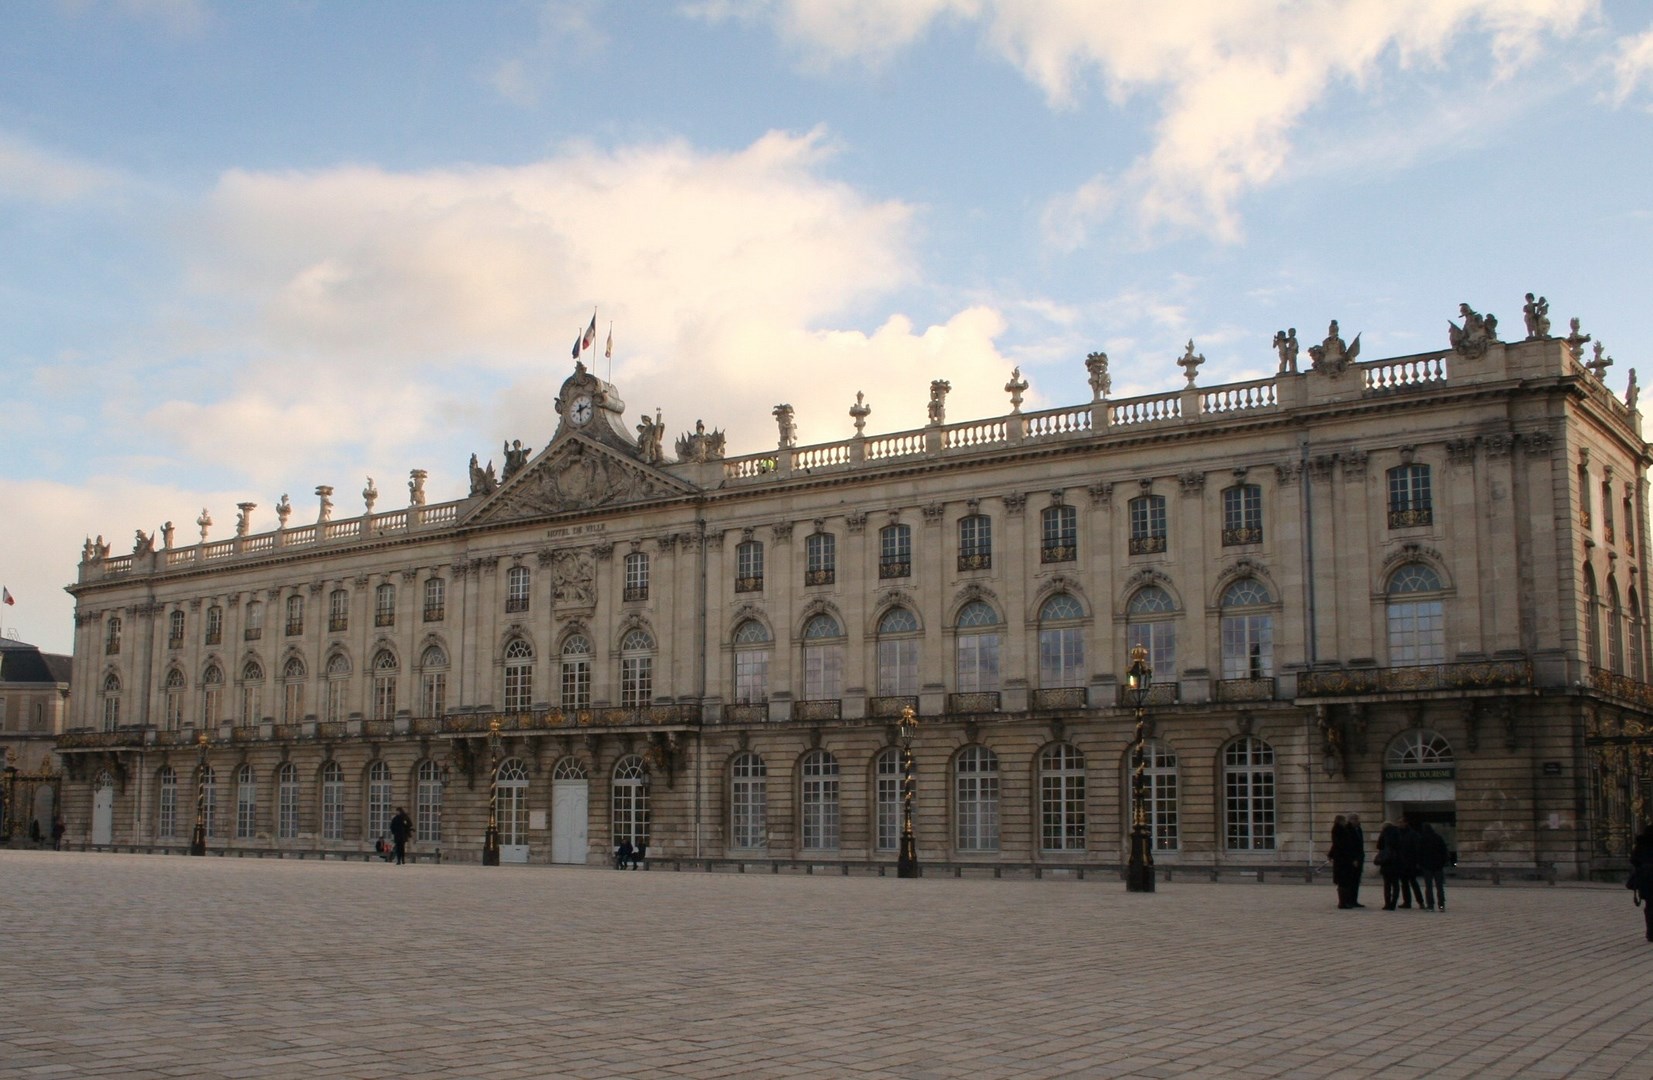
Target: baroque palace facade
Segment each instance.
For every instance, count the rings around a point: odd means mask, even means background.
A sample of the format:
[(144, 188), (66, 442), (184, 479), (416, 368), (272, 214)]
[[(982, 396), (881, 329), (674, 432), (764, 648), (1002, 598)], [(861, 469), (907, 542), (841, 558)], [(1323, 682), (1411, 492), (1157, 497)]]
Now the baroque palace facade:
[(1113, 399), (1105, 355), (1087, 358), (1093, 401), (1023, 413), (1023, 380), (1012, 374), (1008, 415), (959, 423), (945, 418), (946, 382), (933, 383), (927, 427), (869, 436), (859, 394), (849, 440), (797, 447), (790, 406), (777, 406), (777, 446), (737, 457), (699, 423), (666, 453), (658, 416), (629, 428), (617, 390), (577, 364), (556, 398), (557, 428), (540, 452), (509, 444), (501, 477), (472, 459), (469, 497), (428, 506), (415, 469), (407, 508), (381, 511), (370, 480), (362, 516), (338, 520), (322, 487), (318, 519), (297, 525), (284, 495), (275, 531), (253, 533), (244, 503), (232, 538), (177, 545), (170, 524), (123, 556), (89, 539), (78, 572), (71, 727), (61, 738), (69, 844), (185, 848), (200, 808), (210, 850), (287, 854), (366, 851), (400, 805), (415, 817), (416, 850), (477, 860), (494, 799), (504, 860), (600, 863), (621, 839), (648, 844), (650, 858), (894, 862), (900, 822), (899, 716), (916, 710), (916, 836), (922, 862), (1119, 866), (1128, 843), (1135, 717), (1122, 687), (1132, 645), (1146, 646), (1153, 673), (1145, 752), (1147, 817), (1159, 866), (1265, 868), (1319, 864), (1333, 813), (1423, 817), (1447, 833), (1461, 865), (1585, 875), (1618, 865), (1653, 792), (1645, 603), (1647, 467), (1634, 379), (1620, 399), (1578, 331), (1559, 339), (1529, 301), (1526, 340), (1507, 343), (1467, 304), (1442, 351), (1364, 362), (1334, 324), (1299, 366), (1295, 333), (1278, 335), (1279, 373), (1267, 379), (1203, 388), (1192, 342), (1182, 357), (1184, 389)]

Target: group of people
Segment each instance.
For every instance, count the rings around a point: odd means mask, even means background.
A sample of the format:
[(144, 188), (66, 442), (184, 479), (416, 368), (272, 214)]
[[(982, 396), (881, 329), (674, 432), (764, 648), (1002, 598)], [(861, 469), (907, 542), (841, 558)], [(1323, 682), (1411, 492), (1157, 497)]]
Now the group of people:
[[(1385, 822), (1379, 834), (1375, 860), (1384, 884), (1384, 910), (1410, 909), (1414, 906), (1427, 911), (1445, 910), (1444, 878), (1450, 855), (1444, 838), (1427, 823), (1409, 819)], [(1339, 909), (1363, 908), (1358, 896), (1365, 863), (1365, 838), (1358, 814), (1338, 815), (1332, 827), (1328, 859), (1332, 862)], [(1653, 836), (1649, 840), (1649, 864), (1653, 868)], [(1653, 941), (1653, 915), (1649, 916), (1649, 939)]]
[(413, 832), (412, 820), (403, 807), (398, 806), (389, 824), (391, 838), (388, 842), (381, 834), (375, 845), (376, 851), (385, 862), (393, 861), (399, 865), (405, 864), (406, 848)]
[(646, 858), (647, 844), (641, 841), (634, 846), (629, 838), (621, 840), (616, 847), (614, 864), (616, 869), (638, 869)]

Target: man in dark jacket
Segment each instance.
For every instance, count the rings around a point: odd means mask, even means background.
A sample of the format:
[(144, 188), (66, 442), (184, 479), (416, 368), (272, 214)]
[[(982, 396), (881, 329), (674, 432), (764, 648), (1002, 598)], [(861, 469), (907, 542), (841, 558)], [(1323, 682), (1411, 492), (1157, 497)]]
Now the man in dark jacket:
[(1445, 910), (1444, 871), (1449, 861), (1449, 853), (1444, 838), (1427, 823), (1420, 823), (1419, 828), (1418, 863), (1424, 882), (1424, 892), (1423, 905), (1426, 910)]
[(1653, 825), (1649, 825), (1636, 837), (1630, 857), (1633, 872), (1627, 886), (1633, 889), (1644, 911), (1647, 941), (1653, 942)]
[(403, 807), (397, 807), (396, 812), (390, 823), (390, 828), (394, 844), (394, 850), (395, 862), (400, 865), (405, 863), (405, 853), (406, 845), (413, 831), (413, 827), (411, 819)]
[(1345, 842), (1350, 868), (1346, 881), (1348, 896), (1348, 903), (1351, 908), (1364, 908), (1363, 904), (1359, 903), (1359, 891), (1363, 874), (1365, 853), (1363, 828), (1358, 814), (1352, 813), (1348, 815)]

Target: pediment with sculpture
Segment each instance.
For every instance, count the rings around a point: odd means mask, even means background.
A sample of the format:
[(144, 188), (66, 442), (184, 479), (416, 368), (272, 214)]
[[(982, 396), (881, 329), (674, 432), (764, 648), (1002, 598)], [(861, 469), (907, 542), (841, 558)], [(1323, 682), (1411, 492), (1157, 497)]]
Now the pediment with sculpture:
[(557, 441), (537, 459), (521, 468), (469, 517), (472, 522), (495, 522), (532, 518), (617, 505), (641, 503), (696, 493), (694, 487), (663, 472), (640, 464), (588, 438), (578, 436)]

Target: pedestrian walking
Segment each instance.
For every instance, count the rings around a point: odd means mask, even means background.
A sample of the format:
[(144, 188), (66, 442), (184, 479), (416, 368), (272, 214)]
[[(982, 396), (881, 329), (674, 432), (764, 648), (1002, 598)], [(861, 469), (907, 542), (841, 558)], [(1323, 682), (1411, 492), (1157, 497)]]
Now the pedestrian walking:
[(1334, 819), (1330, 835), (1330, 846), (1327, 853), (1327, 858), (1332, 864), (1332, 879), (1337, 893), (1339, 909), (1347, 908), (1345, 883), (1346, 867), (1341, 861), (1343, 853), (1343, 837), (1347, 827), (1346, 816), (1339, 814)]
[(1346, 817), (1340, 815), (1334, 825), (1330, 857), (1333, 862), (1333, 876), (1338, 888), (1339, 909), (1349, 909), (1364, 907), (1358, 901), (1358, 891), (1364, 863), (1364, 838), (1357, 814), (1351, 814)]
[(1637, 837), (1633, 845), (1630, 857), (1632, 871), (1626, 886), (1633, 890), (1635, 902), (1643, 908), (1647, 940), (1653, 943), (1653, 825), (1649, 825)]
[(66, 825), (63, 816), (59, 813), (54, 815), (52, 823), (52, 841), (54, 850), (61, 851), (64, 836), (66, 832)]
[(1444, 871), (1450, 859), (1445, 839), (1426, 822), (1419, 824), (1418, 865), (1424, 884), (1423, 907), (1427, 910), (1445, 911), (1446, 901), (1444, 890)]
[(633, 853), (633, 847), (629, 838), (621, 840), (616, 849), (615, 856), (615, 869), (626, 869)]
[(1365, 860), (1364, 833), (1358, 813), (1350, 813), (1347, 820), (1348, 828), (1346, 839), (1351, 868), (1351, 875), (1348, 886), (1349, 903), (1351, 908), (1365, 908), (1359, 901), (1359, 893)]
[(413, 831), (413, 822), (403, 807), (398, 806), (390, 824), (391, 833), (394, 844), (394, 858), (397, 865), (405, 865), (405, 851)]

